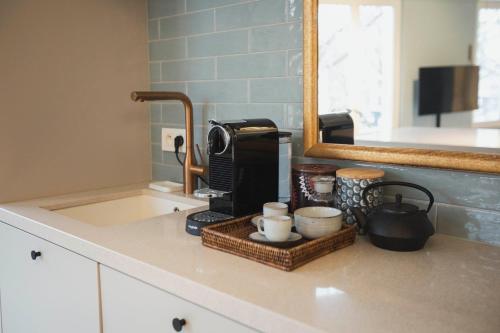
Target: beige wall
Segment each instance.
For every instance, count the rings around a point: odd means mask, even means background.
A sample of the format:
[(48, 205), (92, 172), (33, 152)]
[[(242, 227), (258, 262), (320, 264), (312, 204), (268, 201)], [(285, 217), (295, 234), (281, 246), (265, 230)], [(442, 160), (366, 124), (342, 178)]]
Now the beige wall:
[(149, 130), (147, 104), (133, 103), (129, 97), (130, 91), (148, 88), (146, 2), (141, 0), (0, 0), (0, 202), (11, 201), (139, 182), (150, 179)]

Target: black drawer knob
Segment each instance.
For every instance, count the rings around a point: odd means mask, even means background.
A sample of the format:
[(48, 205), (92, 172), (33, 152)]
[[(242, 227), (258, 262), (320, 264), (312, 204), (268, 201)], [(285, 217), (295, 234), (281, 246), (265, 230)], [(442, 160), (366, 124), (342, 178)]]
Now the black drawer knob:
[(172, 325), (175, 331), (177, 332), (181, 332), (183, 327), (186, 323), (186, 320), (184, 319), (174, 318), (172, 321)]
[(43, 254), (39, 251), (31, 251), (31, 257), (34, 261), (35, 260)]

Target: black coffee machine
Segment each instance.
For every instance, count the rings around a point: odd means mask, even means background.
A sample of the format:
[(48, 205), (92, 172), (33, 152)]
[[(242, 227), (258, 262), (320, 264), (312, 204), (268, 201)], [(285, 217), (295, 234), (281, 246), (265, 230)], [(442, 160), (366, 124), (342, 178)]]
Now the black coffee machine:
[(264, 203), (278, 201), (278, 182), (279, 134), (277, 126), (270, 119), (245, 119), (230, 121), (209, 121), (212, 126), (208, 134), (209, 176), (209, 188), (205, 192), (210, 199), (209, 210), (192, 214), (187, 217), (186, 228), (187, 233), (200, 236), (202, 227), (227, 220), (236, 217), (247, 215), (261, 211)]

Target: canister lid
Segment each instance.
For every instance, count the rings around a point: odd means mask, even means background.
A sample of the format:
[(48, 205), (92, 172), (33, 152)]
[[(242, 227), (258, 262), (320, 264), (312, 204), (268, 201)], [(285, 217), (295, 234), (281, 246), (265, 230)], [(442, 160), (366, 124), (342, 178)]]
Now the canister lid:
[(330, 164), (295, 164), (293, 165), (292, 166), (292, 170), (297, 172), (301, 172), (315, 174), (328, 174), (335, 175), (336, 170), (338, 170), (338, 167), (334, 165)]
[(383, 170), (378, 169), (374, 168), (344, 168), (336, 171), (336, 176), (341, 177), (353, 179), (371, 179), (382, 178), (385, 174)]

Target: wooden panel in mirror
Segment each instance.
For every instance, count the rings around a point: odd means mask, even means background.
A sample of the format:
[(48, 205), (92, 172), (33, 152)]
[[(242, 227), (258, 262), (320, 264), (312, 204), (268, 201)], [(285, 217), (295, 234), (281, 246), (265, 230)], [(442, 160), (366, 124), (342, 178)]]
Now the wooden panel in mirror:
[(429, 167), (495, 173), (500, 173), (500, 154), (462, 151), (451, 151), (423, 148), (389, 147), (380, 146), (374, 147), (359, 145), (321, 143), (319, 138), (320, 134), (318, 126), (319, 119), (318, 112), (318, 14), (318, 0), (304, 0), (304, 122), (304, 154), (309, 157), (356, 160), (370, 162), (399, 164), (422, 167)]

